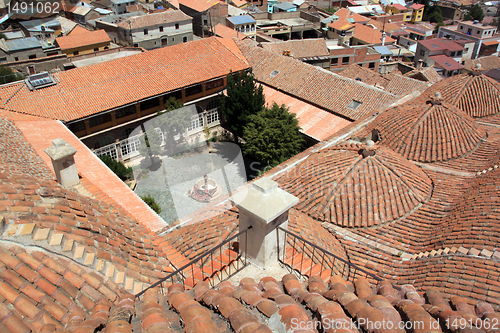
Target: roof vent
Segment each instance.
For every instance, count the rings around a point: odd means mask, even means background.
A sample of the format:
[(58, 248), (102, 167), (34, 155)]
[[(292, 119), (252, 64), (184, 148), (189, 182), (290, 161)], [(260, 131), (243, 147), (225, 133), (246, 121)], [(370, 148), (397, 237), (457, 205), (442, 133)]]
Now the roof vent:
[(433, 98), (432, 96), (428, 102), (429, 103), (433, 105), (441, 105), (442, 103), (442, 96), (440, 92), (436, 92)]
[(364, 158), (375, 156), (375, 150), (364, 148), (363, 148), (359, 150), (359, 154)]
[(475, 66), (475, 68), (473, 69), (471, 74), (474, 76), (478, 76), (481, 75), (482, 71), (482, 65), (479, 63), (478, 62)]

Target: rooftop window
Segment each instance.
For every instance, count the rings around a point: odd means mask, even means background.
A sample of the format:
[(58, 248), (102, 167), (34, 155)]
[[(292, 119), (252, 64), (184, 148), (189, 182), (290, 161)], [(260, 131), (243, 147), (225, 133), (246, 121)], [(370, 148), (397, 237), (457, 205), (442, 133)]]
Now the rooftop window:
[(355, 100), (354, 100), (352, 101), (348, 104), (347, 108), (354, 110), (355, 110), (363, 103)]

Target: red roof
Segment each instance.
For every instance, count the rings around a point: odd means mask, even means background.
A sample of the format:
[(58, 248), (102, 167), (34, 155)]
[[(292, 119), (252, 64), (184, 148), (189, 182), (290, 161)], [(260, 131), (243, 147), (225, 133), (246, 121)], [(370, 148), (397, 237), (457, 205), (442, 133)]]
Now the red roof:
[(448, 50), (452, 52), (455, 51), (460, 51), (466, 49), (461, 45), (459, 44), (454, 41), (447, 39), (439, 38), (435, 38), (437, 39), (432, 39), (422, 40), (418, 42), (425, 47), (427, 49), (431, 51), (444, 50)]
[(405, 7), (398, 3), (397, 4), (393, 4), (388, 6), (389, 7), (393, 7), (399, 10), (403, 11), (409, 9)]
[[(354, 33), (354, 37), (368, 44), (382, 44), (382, 32), (365, 25), (356, 23)], [(385, 42), (387, 44), (392, 44), (396, 40), (386, 35)]]
[(411, 9), (418, 10), (423, 7), (425, 6), (421, 4), (414, 4), (410, 6)]
[(248, 63), (237, 47), (233, 40), (213, 37), (196, 41), (175, 45), (117, 59), (103, 63), (53, 74), (60, 81), (55, 85), (33, 91), (29, 90), (24, 81), (0, 87), (0, 98), (4, 101), (1, 108), (22, 113), (66, 121), (71, 121), (142, 100), (154, 96), (211, 79), (228, 75), (231, 70), (235, 72), (248, 68)]
[(190, 8), (199, 12), (202, 12), (207, 10), (213, 6), (219, 3), (221, 3), (217, 0), (179, 0), (179, 4)]
[(443, 54), (444, 55), (438, 55), (429, 57), (438, 65), (438, 67), (442, 68), (446, 70), (453, 70), (462, 69), (465, 67), (464, 66), (457, 62), (452, 58)]
[(110, 38), (104, 30), (97, 30), (95, 31), (90, 31), (83, 33), (71, 34), (67, 36), (61, 37), (56, 38), (56, 42), (62, 50), (66, 50), (71, 49), (82, 47), (111, 42)]

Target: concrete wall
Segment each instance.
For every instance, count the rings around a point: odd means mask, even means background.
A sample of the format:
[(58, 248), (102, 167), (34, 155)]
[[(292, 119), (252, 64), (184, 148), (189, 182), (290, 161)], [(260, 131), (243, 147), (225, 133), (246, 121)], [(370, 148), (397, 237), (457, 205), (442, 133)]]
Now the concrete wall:
[(15, 51), (11, 52), (5, 52), (2, 50), (0, 50), (0, 58), (6, 58), (6, 62), (10, 62), (28, 60), (32, 60), (28, 58), (31, 56), (35, 56), (37, 58), (44, 58), (46, 55), (41, 46), (40, 47), (26, 50)]
[[(148, 50), (159, 48), (163, 46), (168, 46), (178, 44), (183, 42), (183, 38), (187, 36), (187, 41), (191, 41), (193, 38), (193, 27), (192, 20), (187, 20), (183, 21), (156, 25), (147, 28), (147, 35), (144, 34), (146, 28), (132, 29), (132, 44), (137, 44), (138, 47), (142, 47)], [(118, 34), (119, 37), (127, 35), (127, 40), (131, 40), (126, 29), (119, 29), (122, 30), (126, 30)], [(179, 24), (179, 29), (174, 28), (176, 23)], [(161, 26), (164, 31), (159, 31)]]
[(5, 63), (1, 64), (3, 65), (19, 71), (25, 75), (29, 74), (28, 66), (34, 66), (36, 73), (47, 71), (51, 71), (55, 69), (63, 70), (63, 64), (67, 63), (69, 58), (64, 54), (54, 56), (46, 57), (29, 60), (15, 62)]
[(69, 57), (73, 57), (74, 56), (74, 52), (79, 52), (76, 55), (80, 55), (92, 53), (97, 51), (101, 51), (109, 48), (110, 47), (110, 43), (108, 42), (104, 42), (106, 43), (101, 43), (82, 47), (74, 48), (63, 50), (61, 51)]

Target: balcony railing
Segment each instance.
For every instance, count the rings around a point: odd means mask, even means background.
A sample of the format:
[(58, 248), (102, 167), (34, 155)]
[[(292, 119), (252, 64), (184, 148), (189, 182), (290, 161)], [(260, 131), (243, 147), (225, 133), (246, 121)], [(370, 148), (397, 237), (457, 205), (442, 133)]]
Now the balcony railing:
[(206, 251), (189, 262), (134, 296), (137, 298), (141, 296), (149, 289), (154, 288), (159, 286), (162, 293), (166, 290), (168, 285), (175, 283), (190, 287), (192, 287), (200, 280), (206, 281), (213, 287), (235, 275), (248, 265), (246, 247), (243, 252), (239, 247), (241, 237), (245, 237), (245, 244), (248, 244), (247, 233), (253, 227), (251, 226), (233, 236), (211, 249)]
[[(330, 270), (333, 274), (335, 267), (343, 276), (344, 280), (352, 282), (356, 279), (360, 272), (376, 281), (382, 281), (383, 279), (376, 275), (332, 253), (288, 230), (279, 227), (277, 228), (278, 246), (278, 260), (283, 264), (291, 268), (302, 276), (308, 276), (315, 275), (314, 266), (310, 263), (306, 263), (306, 259), (303, 255), (307, 255), (314, 264), (319, 264), (321, 270), (325, 269)], [(283, 240), (279, 240), (279, 231), (284, 232)], [(288, 251), (286, 246), (289, 246)]]

